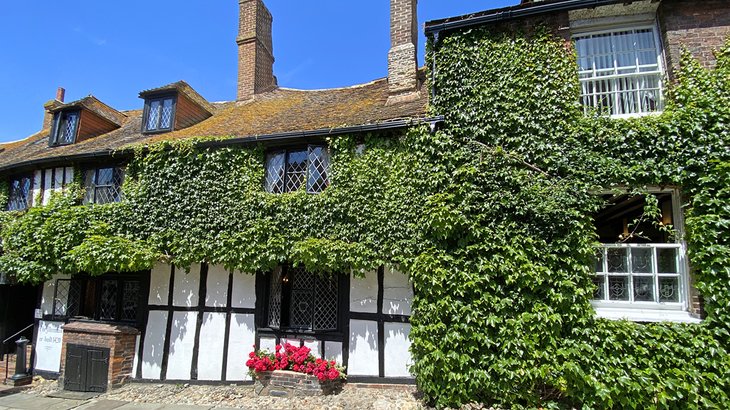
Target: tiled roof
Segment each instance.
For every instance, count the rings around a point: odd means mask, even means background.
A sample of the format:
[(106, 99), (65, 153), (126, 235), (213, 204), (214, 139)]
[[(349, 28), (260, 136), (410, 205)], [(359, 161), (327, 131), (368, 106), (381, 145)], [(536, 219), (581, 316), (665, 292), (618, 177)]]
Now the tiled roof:
[(303, 91), (280, 88), (257, 96), (251, 101), (214, 103), (214, 115), (204, 121), (185, 129), (168, 133), (148, 135), (141, 134), (142, 110), (121, 112), (125, 118), (120, 128), (105, 134), (71, 145), (56, 147), (48, 147), (49, 130), (43, 130), (21, 141), (0, 145), (0, 170), (7, 170), (25, 165), (32, 161), (53, 161), (57, 159), (67, 161), (75, 156), (101, 154), (106, 154), (135, 145), (143, 145), (165, 140), (181, 140), (194, 137), (252, 137), (296, 131), (307, 131), (383, 123), (401, 119), (422, 118), (426, 116), (428, 92), (424, 86), (417, 100), (385, 105), (389, 95), (386, 78), (362, 85), (338, 89)]

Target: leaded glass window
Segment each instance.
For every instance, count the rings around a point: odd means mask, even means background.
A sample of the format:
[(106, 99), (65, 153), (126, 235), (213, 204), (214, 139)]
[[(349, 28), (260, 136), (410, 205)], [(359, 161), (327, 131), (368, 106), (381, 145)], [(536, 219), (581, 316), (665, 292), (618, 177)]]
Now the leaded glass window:
[(64, 319), (79, 315), (81, 310), (82, 296), (82, 284), (79, 280), (63, 279), (56, 280), (56, 285), (53, 302), (53, 311), (52, 315), (54, 319)]
[(175, 101), (175, 96), (162, 97), (164, 98), (148, 99), (146, 102), (146, 107), (144, 121), (144, 131), (149, 132), (170, 131), (173, 126)]
[(50, 141), (50, 145), (54, 146), (57, 145), (66, 145), (74, 143), (77, 134), (80, 115), (79, 111), (62, 111), (55, 114), (54, 120), (54, 124)]
[(86, 192), (84, 200), (84, 204), (104, 204), (122, 201), (122, 186), (124, 178), (124, 169), (116, 167), (102, 168), (87, 170), (84, 177)]
[(581, 92), (581, 101), (586, 112), (595, 109), (602, 113), (615, 116), (660, 112), (663, 108), (663, 71), (658, 36), (654, 27), (641, 28), (607, 31), (578, 35), (573, 37), (577, 51)]
[(24, 210), (30, 207), (32, 200), (32, 188), (31, 190), (32, 181), (31, 177), (27, 176), (20, 177), (10, 180), (9, 191), (9, 197), (7, 209), (10, 211)]
[(339, 279), (336, 275), (320, 275), (309, 272), (302, 268), (285, 266), (275, 269), (270, 278), (268, 314), (268, 325), (273, 328), (318, 331), (336, 330), (338, 326), (339, 311), (338, 307)]
[(293, 192), (305, 187), (308, 193), (320, 193), (329, 186), (330, 168), (329, 154), (326, 147), (311, 145), (306, 148), (275, 151), (267, 154), (264, 185), (267, 192), (278, 193)]

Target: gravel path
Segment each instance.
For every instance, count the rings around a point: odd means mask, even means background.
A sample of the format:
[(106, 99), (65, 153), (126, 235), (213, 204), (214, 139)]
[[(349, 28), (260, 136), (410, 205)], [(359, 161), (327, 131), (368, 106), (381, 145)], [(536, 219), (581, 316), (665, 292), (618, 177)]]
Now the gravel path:
[[(219, 385), (209, 386), (178, 384), (129, 383), (118, 389), (115, 389), (98, 397), (98, 399), (116, 400), (140, 403), (156, 403), (210, 406), (225, 408), (256, 409), (320, 409), (324, 410), (345, 409), (404, 410), (428, 409), (419, 399), (414, 386), (391, 386), (380, 388), (368, 388), (346, 385), (342, 392), (336, 395), (293, 399), (269, 397), (257, 397), (252, 386)], [(46, 395), (59, 389), (56, 382), (38, 379), (32, 388), (26, 391), (27, 394)]]

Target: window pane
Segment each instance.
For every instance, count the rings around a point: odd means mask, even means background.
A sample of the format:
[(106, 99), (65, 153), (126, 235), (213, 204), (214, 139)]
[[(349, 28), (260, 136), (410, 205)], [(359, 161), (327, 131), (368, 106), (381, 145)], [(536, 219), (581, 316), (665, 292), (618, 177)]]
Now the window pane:
[(607, 252), (608, 272), (615, 273), (628, 273), (627, 258), (627, 249), (623, 248), (609, 248)]
[(62, 280), (60, 279), (56, 281), (55, 296), (53, 310), (53, 315), (58, 318), (70, 317), (77, 316), (80, 310), (81, 296), (81, 285), (78, 281), (70, 280)]
[(679, 279), (676, 277), (659, 277), (659, 301), (662, 302), (676, 303), (679, 302)]
[(634, 301), (641, 301), (654, 302), (654, 278), (651, 276), (633, 276), (634, 294)]
[(593, 283), (596, 287), (594, 291), (593, 300), (605, 300), (605, 275), (597, 275), (593, 277)]
[(307, 164), (308, 152), (306, 151), (297, 151), (289, 152), (286, 167), (286, 179), (285, 192), (298, 191), (305, 181), (307, 172)]
[(318, 193), (323, 191), (329, 184), (329, 156), (325, 148), (320, 146), (314, 147), (315, 146), (309, 148), (309, 172), (307, 184), (307, 192), (312, 193)]
[(100, 319), (107, 320), (113, 320), (116, 318), (117, 304), (117, 292), (118, 284), (116, 280), (106, 280), (102, 282), (102, 287), (100, 305)]
[(284, 186), (284, 168), (285, 152), (269, 153), (266, 158), (265, 179), (265, 191), (272, 193), (282, 193)]
[(173, 105), (173, 101), (172, 97), (167, 99), (163, 100), (162, 107), (162, 111), (160, 123), (159, 129), (170, 129), (172, 124)]
[(314, 330), (333, 330), (337, 329), (338, 308), (338, 279), (336, 275), (320, 276), (316, 277), (315, 296)]
[(22, 177), (10, 181), (10, 185), (8, 203), (8, 210), (12, 211), (23, 210), (27, 209), (29, 207), (31, 200), (31, 178), (27, 177)]
[(610, 300), (629, 301), (629, 276), (609, 276), (609, 281), (608, 285), (609, 291), (609, 296)]
[(94, 203), (96, 170), (88, 170), (84, 172), (84, 180), (85, 194), (83, 202), (85, 204), (89, 204)]
[(69, 144), (73, 143), (75, 139), (78, 120), (78, 113), (62, 113), (62, 120), (59, 127), (59, 130), (57, 130), (57, 144)]
[(314, 296), (314, 287), (315, 279), (313, 275), (302, 268), (290, 268), (289, 271), (292, 282), (290, 305), (290, 327), (304, 329), (313, 329)]
[(632, 268), (632, 273), (652, 273), (653, 269), (653, 249), (649, 248), (631, 248)]
[(160, 114), (161, 100), (154, 100), (150, 102), (147, 122), (146, 129), (149, 130), (157, 130), (159, 124)]
[(139, 303), (140, 285), (140, 281), (125, 281), (123, 289), (122, 310), (122, 314), (121, 321), (136, 321)]
[(660, 248), (657, 250), (658, 254), (658, 273), (678, 273), (677, 264), (677, 248)]
[(282, 291), (282, 270), (280, 266), (272, 272), (270, 287), (268, 318), (268, 325), (273, 328), (279, 328), (281, 323)]

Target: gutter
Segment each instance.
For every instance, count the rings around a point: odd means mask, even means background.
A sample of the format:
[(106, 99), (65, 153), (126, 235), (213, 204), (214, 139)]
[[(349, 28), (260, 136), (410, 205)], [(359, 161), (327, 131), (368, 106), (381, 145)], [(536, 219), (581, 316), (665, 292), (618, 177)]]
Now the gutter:
[[(404, 119), (374, 124), (322, 129), (307, 131), (298, 131), (277, 133), (254, 136), (233, 138), (222, 140), (199, 142), (196, 146), (202, 148), (212, 148), (242, 145), (252, 145), (257, 143), (274, 142), (288, 142), (310, 137), (340, 136), (347, 134), (391, 130), (424, 124), (428, 124), (433, 132), (437, 124), (444, 121), (443, 115), (418, 119)], [(89, 153), (52, 157), (20, 162), (10, 165), (0, 167), (0, 173), (13, 169), (28, 168), (55, 163), (65, 163), (114, 157), (130, 157), (134, 152), (134, 147), (117, 150), (108, 150)]]
[(585, 8), (592, 8), (607, 5), (630, 2), (630, 0), (567, 0), (558, 2), (542, 3), (533, 3), (526, 7), (515, 6), (503, 9), (497, 9), (491, 13), (474, 17), (451, 21), (447, 21), (430, 25), (426, 22), (425, 35), (432, 36), (444, 30), (452, 30), (490, 23), (510, 20), (525, 17), (561, 11), (567, 11)]

